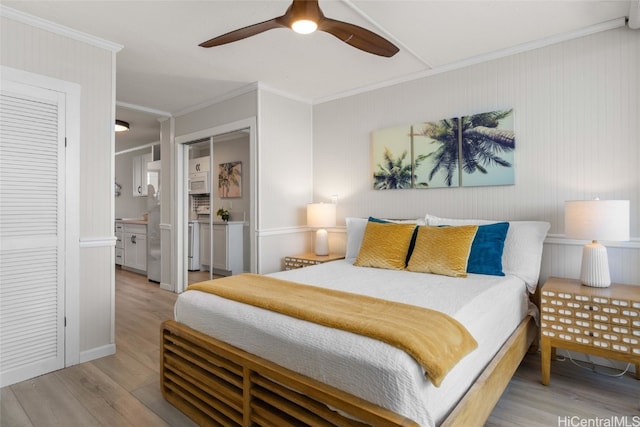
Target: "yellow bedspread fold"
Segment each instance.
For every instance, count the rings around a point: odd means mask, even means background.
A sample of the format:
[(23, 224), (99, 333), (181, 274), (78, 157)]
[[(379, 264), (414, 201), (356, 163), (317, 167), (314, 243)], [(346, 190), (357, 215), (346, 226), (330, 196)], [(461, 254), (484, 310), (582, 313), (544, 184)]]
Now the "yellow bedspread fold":
[(421, 364), (427, 376), (435, 386), (439, 386), (446, 375), (463, 357), (477, 347), (477, 342), (461, 324), (446, 314), (433, 310), (371, 297), (296, 283), (257, 274), (243, 274), (189, 285), (188, 290), (198, 290), (214, 294), (224, 298), (266, 309), (336, 329), (340, 329), (379, 340), (405, 351)]

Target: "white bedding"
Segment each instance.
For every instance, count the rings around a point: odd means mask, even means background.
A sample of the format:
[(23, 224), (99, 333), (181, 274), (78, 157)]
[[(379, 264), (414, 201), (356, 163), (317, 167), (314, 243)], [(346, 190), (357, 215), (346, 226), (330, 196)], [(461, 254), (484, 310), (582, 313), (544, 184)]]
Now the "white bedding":
[(336, 261), (315, 266), (271, 274), (277, 277), (297, 282), (318, 285), (431, 308), (447, 313), (462, 323), (478, 342), (479, 347), (462, 360), (447, 376), (439, 388), (432, 385), (417, 362), (401, 350), (373, 339), (318, 325), (197, 291), (187, 291), (180, 295), (175, 306), (175, 319), (190, 327), (252, 353), (380, 405), (416, 421), (422, 426), (433, 426), (440, 423), (528, 312), (529, 306), (525, 282), (514, 276), (499, 277), (471, 274), (466, 278), (455, 278), (430, 274), (357, 267), (348, 261)]

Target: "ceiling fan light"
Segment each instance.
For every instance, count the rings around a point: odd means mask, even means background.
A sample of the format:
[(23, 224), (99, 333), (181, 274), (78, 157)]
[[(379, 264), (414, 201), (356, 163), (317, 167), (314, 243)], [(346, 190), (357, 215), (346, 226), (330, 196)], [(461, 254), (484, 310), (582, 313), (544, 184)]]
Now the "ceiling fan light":
[(115, 122), (115, 126), (114, 128), (115, 132), (120, 132), (127, 131), (131, 128), (130, 127), (129, 123), (121, 120), (116, 120)]
[(300, 34), (309, 34), (314, 32), (317, 28), (317, 23), (311, 20), (305, 19), (301, 19), (294, 22), (291, 27), (294, 31)]

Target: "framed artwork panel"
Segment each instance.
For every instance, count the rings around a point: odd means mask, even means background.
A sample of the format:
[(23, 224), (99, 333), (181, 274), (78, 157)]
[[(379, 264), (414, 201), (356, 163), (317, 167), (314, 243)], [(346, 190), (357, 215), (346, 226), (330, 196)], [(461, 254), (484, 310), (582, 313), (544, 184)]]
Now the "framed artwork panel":
[(514, 159), (515, 145), (514, 118), (513, 109), (500, 110), (462, 117), (462, 136), (461, 141), (462, 159), (462, 185), (466, 187), (479, 186), (513, 185), (515, 181)]
[(235, 162), (230, 162), (219, 164), (218, 173), (218, 193), (220, 198), (237, 198), (242, 197), (242, 161), (233, 161)]

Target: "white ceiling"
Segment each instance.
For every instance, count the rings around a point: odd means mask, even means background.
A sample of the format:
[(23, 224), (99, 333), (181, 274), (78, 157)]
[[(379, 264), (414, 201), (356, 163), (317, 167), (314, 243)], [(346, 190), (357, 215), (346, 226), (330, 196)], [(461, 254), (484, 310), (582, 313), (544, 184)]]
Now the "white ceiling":
[[(154, 1), (2, 1), (2, 4), (121, 45), (123, 49), (117, 55), (117, 118), (131, 122), (132, 131), (116, 137), (118, 142), (142, 138), (135, 135), (136, 122), (142, 115), (153, 121), (165, 112), (173, 115), (224, 96), (254, 82), (311, 102), (318, 102), (368, 88), (406, 79), (541, 45), (547, 42), (607, 27), (612, 21), (629, 15), (631, 2), (624, 0), (605, 1), (585, 0), (555, 1), (529, 0), (475, 1), (389, 0), (320, 0), (320, 6), (327, 17), (359, 25), (386, 37), (401, 49), (393, 58), (378, 57), (358, 50), (325, 33), (318, 32), (304, 36), (287, 29), (276, 29), (227, 45), (205, 49), (197, 44), (223, 33), (282, 15), (291, 2), (287, 0), (188, 1), (184, 0)], [(136, 112), (132, 107), (141, 107), (153, 113)]]

